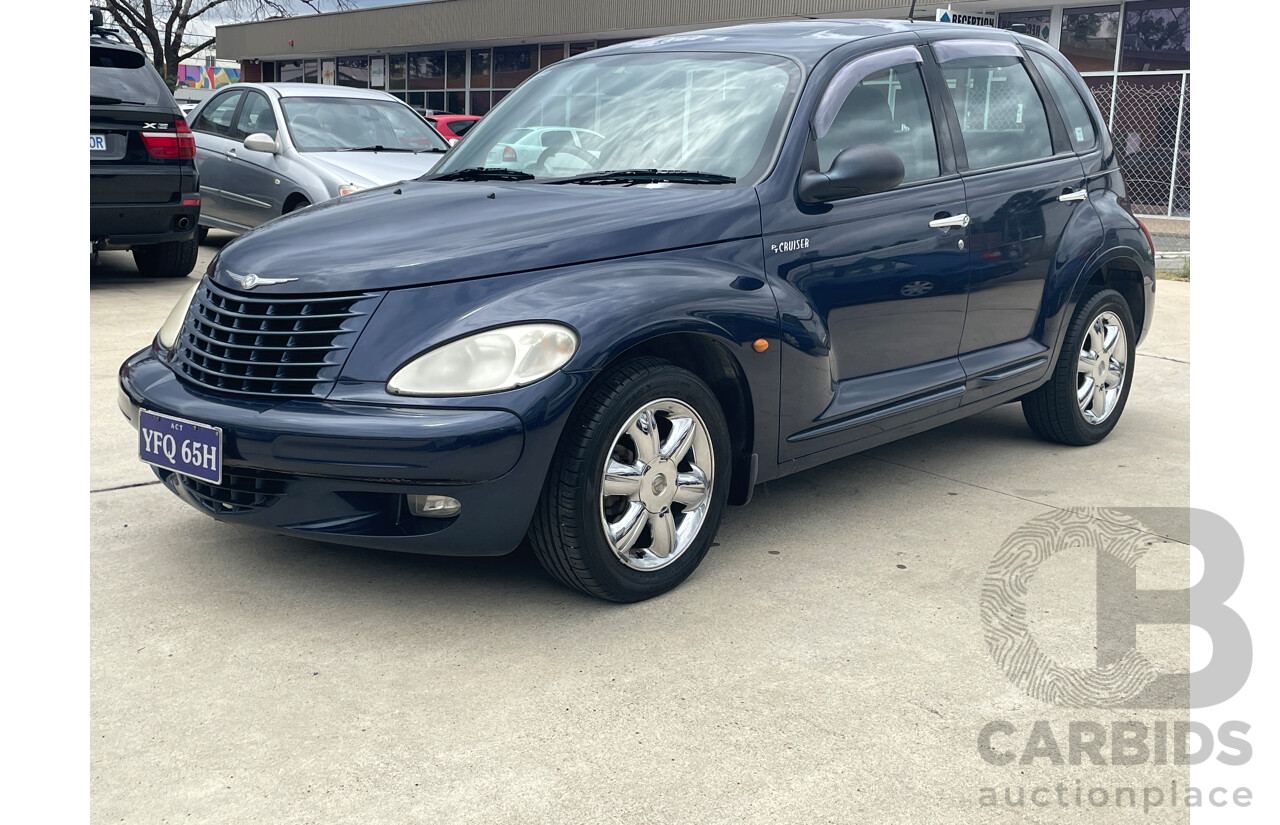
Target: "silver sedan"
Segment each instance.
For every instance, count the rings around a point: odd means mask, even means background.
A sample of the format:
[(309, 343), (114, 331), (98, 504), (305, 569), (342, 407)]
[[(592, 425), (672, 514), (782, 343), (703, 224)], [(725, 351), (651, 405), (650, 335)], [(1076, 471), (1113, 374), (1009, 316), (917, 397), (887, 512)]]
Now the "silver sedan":
[(237, 83), (208, 98), (188, 116), (196, 141), (202, 205), (199, 220), (202, 238), (210, 227), (241, 233), (288, 212), (363, 189), (418, 177), (429, 171), (449, 148), (448, 142), (408, 105), (384, 92), (325, 85), (289, 83)]

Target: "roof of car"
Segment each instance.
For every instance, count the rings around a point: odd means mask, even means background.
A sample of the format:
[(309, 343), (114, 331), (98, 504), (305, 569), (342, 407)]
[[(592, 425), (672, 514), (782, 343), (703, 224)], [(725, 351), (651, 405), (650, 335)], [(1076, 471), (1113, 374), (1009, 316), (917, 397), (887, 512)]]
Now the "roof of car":
[(594, 56), (623, 54), (638, 51), (730, 51), (784, 55), (810, 67), (833, 49), (846, 43), (899, 33), (912, 32), (924, 37), (944, 35), (1013, 41), (1024, 38), (1012, 32), (994, 28), (963, 26), (947, 23), (895, 20), (861, 19), (806, 19), (745, 24), (630, 41), (574, 56), (570, 60), (588, 59)]
[(282, 82), (241, 82), (234, 85), (239, 88), (256, 88), (272, 90), (284, 97), (345, 97), (365, 99), (397, 99), (383, 91), (374, 89), (365, 89), (326, 84)]

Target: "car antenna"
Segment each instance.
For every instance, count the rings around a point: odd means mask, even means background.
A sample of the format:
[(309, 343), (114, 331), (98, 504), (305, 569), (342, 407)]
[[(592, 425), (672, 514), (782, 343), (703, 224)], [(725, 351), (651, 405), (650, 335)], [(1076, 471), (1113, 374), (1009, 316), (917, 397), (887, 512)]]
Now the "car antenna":
[(911, 0), (911, 1), (908, 13), (908, 22), (914, 23), (914, 11), (916, 4), (916, 0)]

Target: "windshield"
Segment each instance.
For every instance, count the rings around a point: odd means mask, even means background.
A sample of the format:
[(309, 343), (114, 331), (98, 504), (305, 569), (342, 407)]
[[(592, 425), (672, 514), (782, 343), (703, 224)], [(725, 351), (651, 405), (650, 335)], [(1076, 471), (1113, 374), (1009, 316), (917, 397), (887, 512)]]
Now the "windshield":
[(430, 175), (455, 175), (470, 169), (503, 169), (546, 180), (628, 170), (679, 170), (729, 177), (741, 184), (754, 184), (768, 170), (782, 131), (783, 122), (800, 82), (800, 71), (792, 62), (775, 56), (721, 53), (644, 53), (601, 56), (556, 64), (527, 81), (471, 129), (466, 139)]
[(393, 100), (311, 97), (283, 97), (281, 103), (284, 119), (295, 147), (302, 152), (355, 150), (376, 151), (446, 151), (449, 146), (424, 120), (405, 104)]

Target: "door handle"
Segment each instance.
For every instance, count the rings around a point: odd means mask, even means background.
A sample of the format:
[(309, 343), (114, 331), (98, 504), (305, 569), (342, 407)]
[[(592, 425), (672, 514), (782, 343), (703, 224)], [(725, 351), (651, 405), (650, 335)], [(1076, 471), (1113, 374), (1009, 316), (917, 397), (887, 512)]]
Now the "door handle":
[(237, 157), (237, 156), (235, 148), (232, 148), (228, 150), (228, 155), (232, 157)]
[(970, 216), (966, 214), (937, 218), (929, 222), (929, 226), (932, 228), (967, 227), (970, 223)]
[(1074, 191), (1066, 192), (1057, 197), (1060, 202), (1074, 202), (1087, 200), (1088, 196), (1088, 191), (1084, 189)]

